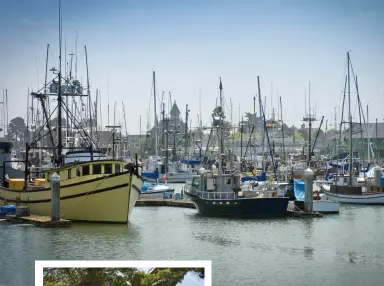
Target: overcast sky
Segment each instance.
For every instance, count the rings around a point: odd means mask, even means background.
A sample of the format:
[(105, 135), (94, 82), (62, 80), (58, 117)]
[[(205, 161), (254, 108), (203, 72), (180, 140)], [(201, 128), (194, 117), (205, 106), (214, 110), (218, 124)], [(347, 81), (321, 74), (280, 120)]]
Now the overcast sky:
[[(78, 33), (78, 54), (79, 76), (85, 84), (85, 66), (84, 45), (87, 45), (90, 77), (93, 99), (96, 87), (101, 90), (103, 105), (103, 122), (107, 122), (108, 92), (112, 111), (115, 100), (118, 108), (117, 121), (123, 122), (121, 102), (125, 102), (129, 133), (138, 133), (141, 114), (144, 127), (151, 97), (152, 71), (156, 70), (159, 98), (162, 91), (171, 92), (172, 100), (176, 100), (184, 116), (185, 105), (189, 103), (192, 125), (197, 125), (199, 109), (199, 91), (202, 96), (202, 118), (204, 124), (209, 124), (210, 116), (218, 95), (219, 76), (222, 77), (227, 114), (230, 118), (230, 97), (233, 103), (233, 117), (237, 120), (240, 112), (253, 111), (253, 97), (257, 92), (257, 75), (261, 76), (261, 93), (268, 98), (267, 114), (272, 102), (277, 112), (278, 96), (282, 97), (284, 118), (288, 125), (300, 125), (304, 112), (304, 95), (310, 80), (311, 84), (312, 105), (319, 119), (323, 115), (333, 124), (334, 108), (340, 106), (346, 68), (346, 52), (350, 50), (354, 70), (358, 76), (360, 94), (364, 107), (369, 104), (371, 122), (376, 117), (383, 121), (382, 105), (384, 98), (384, 21), (383, 14), (384, 1), (335, 1), (298, 1), (268, 0), (177, 1), (81, 0), (62, 0), (63, 34), (68, 54), (75, 50), (75, 34)], [(50, 44), (50, 65), (58, 66), (58, 0), (0, 0), (0, 87), (8, 89), (10, 118), (17, 116), (26, 117), (26, 101), (28, 88), (36, 90), (44, 81), (46, 45)], [(356, 100), (352, 97), (352, 113), (357, 116)]]

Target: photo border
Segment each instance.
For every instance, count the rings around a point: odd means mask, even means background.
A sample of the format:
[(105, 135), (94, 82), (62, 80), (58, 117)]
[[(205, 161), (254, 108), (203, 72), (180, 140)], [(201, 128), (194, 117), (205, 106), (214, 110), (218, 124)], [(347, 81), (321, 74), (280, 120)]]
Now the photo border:
[(184, 261), (171, 260), (167, 261), (155, 260), (151, 261), (141, 260), (134, 261), (120, 260), (113, 260), (115, 261), (107, 260), (35, 260), (35, 285), (43, 285), (43, 268), (151, 268), (155, 267), (160, 268), (187, 268), (191, 267), (196, 268), (204, 268), (205, 270), (204, 286), (212, 286), (212, 262), (207, 260), (197, 261)]

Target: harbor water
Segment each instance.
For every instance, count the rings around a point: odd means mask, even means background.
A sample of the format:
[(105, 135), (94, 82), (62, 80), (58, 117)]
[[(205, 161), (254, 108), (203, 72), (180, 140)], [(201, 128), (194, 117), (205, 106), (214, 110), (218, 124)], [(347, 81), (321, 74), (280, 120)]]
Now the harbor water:
[(292, 218), (265, 220), (240, 220), (202, 217), (196, 214), (196, 210), (172, 207), (135, 207), (129, 225), (109, 225), (74, 223), (71, 228), (53, 229), (44, 229), (26, 225), (0, 224), (0, 285), (34, 285), (34, 260), (211, 260), (213, 271), (213, 285), (363, 285), (384, 285), (384, 206), (363, 206), (341, 205), (340, 214), (314, 218), (298, 219)]

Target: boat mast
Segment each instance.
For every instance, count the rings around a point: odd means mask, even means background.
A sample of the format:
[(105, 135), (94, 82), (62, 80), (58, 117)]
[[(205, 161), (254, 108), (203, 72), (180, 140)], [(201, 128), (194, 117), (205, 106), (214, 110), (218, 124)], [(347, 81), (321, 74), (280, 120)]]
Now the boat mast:
[(351, 107), (350, 88), (350, 57), (349, 52), (347, 52), (348, 70), (348, 104), (349, 124), (349, 186), (352, 186), (352, 173), (353, 161), (352, 142), (352, 122)]
[(57, 98), (58, 104), (58, 117), (57, 115), (58, 123), (57, 127), (58, 133), (58, 156), (57, 165), (61, 167), (62, 161), (62, 104), (61, 83), (61, 71), (62, 59), (61, 61), (62, 55), (61, 57), (62, 49), (62, 26), (61, 5), (61, 0), (59, 0), (59, 62), (58, 83), (58, 100)]
[(311, 155), (311, 147), (312, 125), (311, 105), (310, 96), (310, 81), (308, 84), (308, 104), (309, 112), (308, 116), (309, 122), (308, 141), (308, 157), (307, 162), (308, 168), (310, 167)]
[[(265, 125), (263, 129), (262, 142), (262, 172), (265, 172), (265, 161), (264, 157), (265, 148), (264, 150), (265, 134), (265, 130), (266, 126)], [(263, 116), (263, 104), (262, 102), (260, 89), (259, 76), (257, 78), (258, 83), (258, 87), (259, 103), (260, 116)]]
[(87, 91), (88, 97), (89, 113), (89, 117), (90, 135), (90, 139), (91, 137), (90, 143), (91, 161), (93, 161), (93, 136), (92, 112), (92, 105), (90, 87), (89, 79), (88, 64), (87, 51), (87, 47), (85, 46), (84, 45), (86, 62), (87, 81)]
[(370, 156), (370, 134), (369, 130), (370, 132), (369, 116), (369, 112), (368, 103), (366, 107), (367, 117), (366, 130), (367, 135), (368, 154), (368, 162), (369, 164), (371, 159)]
[(126, 158), (126, 153), (128, 152), (126, 152), (128, 148), (128, 137), (127, 124), (125, 110), (124, 102), (122, 100), (123, 113), (124, 117), (125, 129), (126, 140), (127, 144), (124, 145), (126, 145), (125, 148), (125, 156)]
[(284, 125), (282, 109), (282, 104), (281, 95), (280, 98), (280, 116), (281, 124), (282, 140), (283, 156), (283, 160), (285, 161), (286, 159), (284, 139)]
[(155, 75), (155, 71), (153, 71), (153, 79), (154, 103), (154, 107), (155, 125), (155, 167), (157, 171), (158, 169), (158, 125), (157, 118), (156, 101), (156, 84)]
[(219, 123), (220, 133), (220, 145), (219, 156), (220, 154), (219, 163), (219, 167), (218, 174), (221, 175), (222, 175), (222, 160), (221, 155), (224, 151), (223, 131), (223, 107), (222, 92), (223, 86), (222, 88), (221, 76), (220, 78), (220, 83), (219, 87), (220, 93), (220, 119)]

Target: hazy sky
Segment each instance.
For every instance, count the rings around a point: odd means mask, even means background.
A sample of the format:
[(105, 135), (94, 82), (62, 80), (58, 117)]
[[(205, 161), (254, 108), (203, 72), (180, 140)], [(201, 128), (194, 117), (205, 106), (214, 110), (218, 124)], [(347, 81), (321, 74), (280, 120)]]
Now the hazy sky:
[[(384, 78), (384, 2), (380, 1), (275, 1), (271, 0), (259, 1), (192, 1), (62, 0), (63, 34), (68, 54), (75, 49), (75, 34), (78, 33), (78, 55), (79, 75), (86, 84), (84, 46), (87, 45), (93, 99), (96, 87), (101, 90), (103, 105), (103, 126), (107, 123), (107, 105), (109, 92), (111, 111), (116, 100), (118, 109), (117, 119), (122, 122), (121, 100), (125, 102), (129, 133), (139, 133), (139, 116), (142, 115), (144, 131), (151, 96), (152, 70), (156, 70), (159, 98), (164, 90), (168, 101), (168, 92), (172, 93), (172, 100), (176, 100), (184, 116), (185, 104), (190, 105), (192, 125), (196, 125), (199, 111), (199, 90), (201, 90), (203, 123), (208, 125), (218, 94), (219, 77), (222, 76), (227, 114), (230, 118), (230, 97), (233, 103), (233, 118), (239, 119), (239, 104), (243, 115), (245, 111), (253, 112), (253, 97), (257, 92), (257, 75), (261, 76), (261, 94), (267, 96), (268, 110), (271, 104), (271, 83), (273, 83), (272, 101), (277, 113), (278, 96), (283, 98), (283, 116), (289, 125), (300, 125), (304, 112), (304, 94), (310, 80), (311, 84), (312, 107), (316, 107), (317, 117), (326, 116), (333, 123), (334, 108), (341, 105), (342, 91), (346, 69), (346, 52), (350, 50), (354, 69), (359, 79), (359, 89), (364, 108), (369, 103), (372, 122), (376, 117), (383, 122)], [(44, 83), (46, 44), (51, 44), (49, 64), (58, 67), (58, 0), (0, 0), (0, 87), (8, 89), (10, 118), (17, 116), (26, 117), (26, 102), (28, 87), (35, 90)], [(357, 116), (356, 99), (352, 97), (352, 112)], [(151, 124), (154, 117), (151, 113)]]

